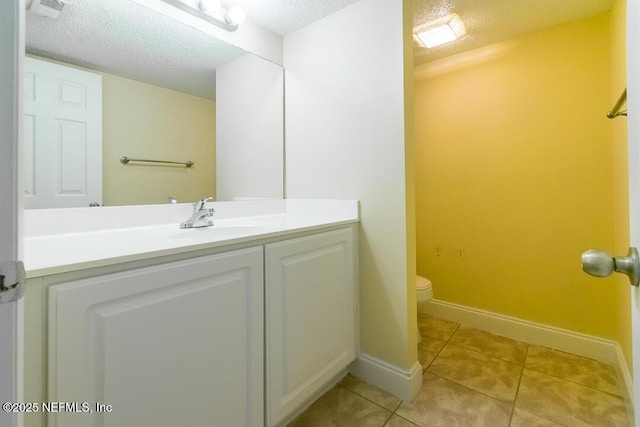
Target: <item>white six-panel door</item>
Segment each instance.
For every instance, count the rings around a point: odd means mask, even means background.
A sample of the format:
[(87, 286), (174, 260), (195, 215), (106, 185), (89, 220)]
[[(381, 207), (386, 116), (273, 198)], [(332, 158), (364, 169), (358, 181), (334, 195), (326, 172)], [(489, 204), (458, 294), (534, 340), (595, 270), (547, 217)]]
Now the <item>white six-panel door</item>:
[(102, 204), (102, 77), (98, 74), (28, 57), (25, 59), (24, 82), (24, 151), (25, 208), (52, 208), (85, 207), (93, 203)]

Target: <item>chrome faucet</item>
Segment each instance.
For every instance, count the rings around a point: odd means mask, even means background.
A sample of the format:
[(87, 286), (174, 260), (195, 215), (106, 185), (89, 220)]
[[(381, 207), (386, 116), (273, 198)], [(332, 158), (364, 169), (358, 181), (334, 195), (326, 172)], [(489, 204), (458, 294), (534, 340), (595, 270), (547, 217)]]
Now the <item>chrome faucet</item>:
[(180, 223), (180, 229), (195, 228), (214, 226), (213, 221), (209, 218), (213, 217), (215, 210), (212, 208), (206, 208), (206, 202), (213, 199), (210, 197), (200, 199), (197, 203), (193, 203), (194, 209), (192, 216), (187, 221)]

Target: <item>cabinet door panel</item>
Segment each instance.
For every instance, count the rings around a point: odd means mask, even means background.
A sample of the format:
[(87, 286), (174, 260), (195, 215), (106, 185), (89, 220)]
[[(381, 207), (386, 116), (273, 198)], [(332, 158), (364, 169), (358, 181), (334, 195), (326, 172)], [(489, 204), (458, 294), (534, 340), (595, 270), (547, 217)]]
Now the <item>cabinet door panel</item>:
[(266, 245), (267, 339), (267, 362), (268, 406), (270, 425), (277, 425), (303, 404), (356, 357), (355, 280), (353, 233), (349, 228), (312, 236)]
[(120, 426), (148, 425), (157, 426), (194, 425), (221, 426), (263, 426), (263, 297), (262, 248), (249, 249), (57, 285), (50, 288), (50, 355), (51, 377), (50, 400), (77, 402), (96, 402), (112, 405), (112, 412), (87, 414), (59, 413), (51, 417), (55, 425), (67, 427), (79, 425)]

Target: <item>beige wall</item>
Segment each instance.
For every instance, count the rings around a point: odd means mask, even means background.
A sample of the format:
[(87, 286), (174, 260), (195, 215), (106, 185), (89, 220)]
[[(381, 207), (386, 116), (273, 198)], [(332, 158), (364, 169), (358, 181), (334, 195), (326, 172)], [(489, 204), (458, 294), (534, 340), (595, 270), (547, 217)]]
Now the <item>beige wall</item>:
[[(119, 205), (157, 203), (166, 203), (169, 195), (177, 198), (179, 202), (191, 202), (205, 196), (215, 197), (216, 181), (215, 158), (215, 103), (210, 100), (103, 73), (103, 200), (105, 205)], [(196, 163), (193, 167), (133, 164), (124, 165), (118, 160), (124, 155), (135, 158), (141, 158), (180, 161), (190, 160)]]
[(413, 262), (410, 207), (410, 186), (407, 182), (405, 140), (412, 131), (405, 129), (406, 88), (403, 25), (412, 2), (399, 0), (361, 0), (325, 18), (284, 37), (286, 117), (286, 195), (291, 198), (337, 198), (359, 200), (361, 221), (359, 234), (360, 332), (360, 352), (395, 366), (400, 371), (409, 371), (417, 361), (415, 337), (415, 284), (414, 271), (406, 271)]
[[(624, 85), (619, 70), (612, 89), (612, 33), (624, 33), (617, 22), (623, 17), (616, 3), (616, 11), (514, 39), (416, 69), (415, 100), (416, 173), (418, 272), (433, 280), (435, 298), (619, 341), (629, 357), (628, 286), (621, 278), (596, 279), (581, 272), (580, 252), (593, 247), (624, 253), (628, 235), (624, 222), (626, 207), (623, 164), (626, 158), (622, 129), (614, 136), (613, 127), (624, 126), (606, 119), (606, 113)], [(618, 67), (624, 51), (618, 46), (613, 68)], [(620, 218), (620, 226), (614, 226), (614, 217)]]

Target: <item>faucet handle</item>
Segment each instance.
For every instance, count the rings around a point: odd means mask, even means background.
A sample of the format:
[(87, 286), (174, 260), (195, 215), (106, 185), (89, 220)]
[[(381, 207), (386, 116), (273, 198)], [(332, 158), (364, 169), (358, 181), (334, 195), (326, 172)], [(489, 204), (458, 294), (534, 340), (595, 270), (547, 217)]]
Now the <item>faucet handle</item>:
[(195, 211), (199, 211), (203, 210), (207, 201), (212, 200), (212, 197), (206, 197), (201, 199), (193, 205)]

